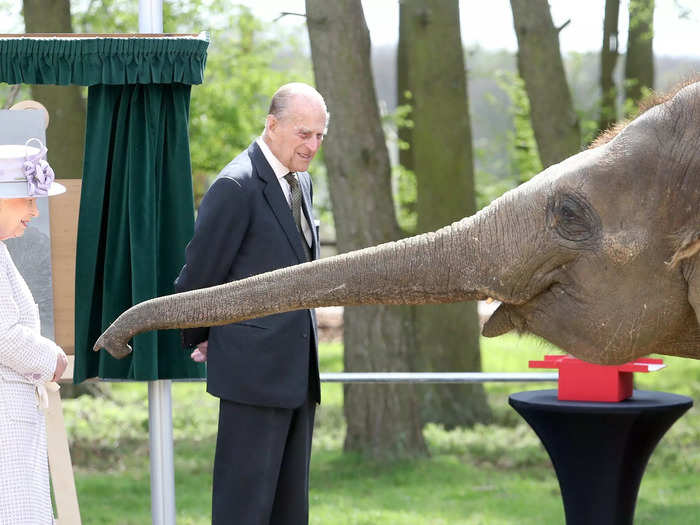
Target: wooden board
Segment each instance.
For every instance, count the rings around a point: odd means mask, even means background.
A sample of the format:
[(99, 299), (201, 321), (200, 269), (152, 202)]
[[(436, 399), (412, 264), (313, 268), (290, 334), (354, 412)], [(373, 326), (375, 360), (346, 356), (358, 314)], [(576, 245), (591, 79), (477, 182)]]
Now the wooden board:
[(49, 401), (49, 407), (46, 413), (47, 445), (50, 473), (54, 496), (57, 518), (54, 522), (57, 525), (81, 525), (81, 519), (68, 442), (62, 410), (61, 400), (59, 391), (47, 386)]
[(81, 188), (81, 179), (61, 179), (57, 181), (66, 186), (67, 190), (64, 194), (49, 198), (51, 237), (52, 279), (53, 285), (54, 305), (55, 342), (64, 349), (67, 354), (74, 355), (74, 333), (75, 267), (79, 208)]

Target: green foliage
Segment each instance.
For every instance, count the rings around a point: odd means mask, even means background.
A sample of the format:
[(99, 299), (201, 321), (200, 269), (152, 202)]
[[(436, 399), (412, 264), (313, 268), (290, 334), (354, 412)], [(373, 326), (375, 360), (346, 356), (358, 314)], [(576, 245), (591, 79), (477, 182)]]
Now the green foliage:
[[(391, 175), (393, 199), (397, 221), (401, 229), (408, 234), (415, 233), (417, 224), (417, 211), (416, 207), (417, 197), (417, 180), (414, 172), (401, 164), (400, 160), (392, 163), (392, 171)], [(397, 105), (393, 112), (382, 112), (382, 124), (388, 147), (391, 152), (394, 148), (400, 152), (410, 150), (410, 144), (401, 138), (401, 131), (405, 129), (412, 129), (414, 124), (411, 118), (412, 105), (408, 104)], [(412, 97), (410, 92), (406, 91), (404, 95), (406, 99), (410, 101)]]
[[(515, 73), (504, 70), (498, 70), (494, 75), (498, 86), (508, 97), (510, 101), (508, 112), (512, 119), (513, 127), (506, 132), (504, 150), (497, 153), (509, 156), (510, 167), (508, 171), (512, 174), (506, 177), (499, 177), (492, 173), (477, 169), (476, 176), (477, 208), (482, 208), (506, 191), (515, 187), (540, 172), (542, 168), (533, 131), (530, 120), (530, 108), (529, 103), (522, 79)], [(479, 160), (482, 156), (493, 153), (475, 147), (475, 153)], [(487, 104), (500, 105), (493, 95), (486, 95)]]
[[(624, 100), (622, 112), (625, 119), (635, 119), (640, 113), (640, 102), (654, 95), (654, 91), (650, 88), (646, 86), (641, 86), (641, 96), (639, 101), (633, 99), (627, 96)], [(629, 92), (640, 83), (638, 79), (631, 78), (624, 81), (624, 86), (625, 92)]]
[(500, 86), (510, 97), (512, 104), (510, 111), (513, 118), (514, 129), (509, 132), (509, 141), (514, 151), (513, 164), (514, 172), (518, 174), (518, 183), (525, 182), (541, 171), (542, 167), (537, 150), (537, 146), (530, 118), (530, 106), (523, 80), (517, 75), (506, 72), (501, 72), (500, 79)]
[(598, 53), (590, 53), (569, 52), (566, 56), (566, 70), (568, 82), (575, 102), (575, 110), (578, 117), (581, 130), (581, 146), (589, 145), (598, 136), (598, 118), (601, 110), (602, 96), (591, 96), (591, 93), (596, 93), (600, 91), (599, 78), (599, 72), (592, 69), (593, 63), (597, 66), (599, 62)]
[[(477, 169), (475, 175), (475, 184), (477, 209), (483, 208), (506, 192), (516, 187), (519, 183), (516, 177), (498, 177), (494, 174), (488, 171)], [(475, 149), (477, 159), (481, 158), (486, 154), (480, 149)]]
[(10, 85), (3, 83), (0, 86), (0, 108), (4, 109), (8, 109), (17, 102), (31, 99), (31, 90), (30, 86), (26, 84)]
[(415, 173), (399, 164), (392, 165), (392, 185), (394, 193), (394, 199), (395, 211), (398, 223), (403, 232), (410, 234), (415, 233), (417, 228), (417, 212), (416, 208), (417, 196), (417, 182)]
[[(134, 33), (138, 31), (139, 23), (139, 3), (132, 0), (71, 0), (72, 23), (76, 32), (91, 33)], [(163, 33), (196, 33), (209, 27), (210, 18), (219, 16), (227, 10), (226, 2), (219, 0), (168, 0), (163, 3)]]
[(81, 33), (133, 33), (138, 31), (138, 3), (130, 0), (102, 0), (98, 1), (90, 0), (73, 0), (71, 7), (72, 20), (74, 31)]
[(63, 402), (63, 411), (72, 451), (72, 459), (75, 464), (88, 464), (94, 468), (102, 468), (115, 465), (120, 459), (120, 449), (139, 447), (139, 453), (143, 453), (144, 442), (143, 436), (148, 430), (148, 409), (143, 403), (131, 404), (127, 407), (110, 399), (81, 396), (78, 403), (68, 399)]
[(598, 122), (595, 117), (595, 116), (588, 112), (577, 109), (576, 112), (578, 116), (581, 129), (582, 144), (589, 146), (598, 135), (600, 131), (598, 127)]
[(653, 30), (650, 26), (653, 22), (654, 0), (630, 0), (629, 5), (629, 10), (630, 14), (629, 25), (629, 30), (636, 30), (641, 26), (649, 25), (651, 30), (639, 35), (640, 40), (653, 40)]

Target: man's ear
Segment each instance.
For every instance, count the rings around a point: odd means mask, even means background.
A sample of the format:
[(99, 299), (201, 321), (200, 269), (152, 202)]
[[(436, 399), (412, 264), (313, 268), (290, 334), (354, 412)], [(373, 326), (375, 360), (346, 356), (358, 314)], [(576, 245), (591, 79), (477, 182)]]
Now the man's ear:
[(266, 118), (266, 129), (270, 132), (275, 132), (277, 128), (278, 122), (277, 118), (273, 115), (272, 114), (268, 114)]

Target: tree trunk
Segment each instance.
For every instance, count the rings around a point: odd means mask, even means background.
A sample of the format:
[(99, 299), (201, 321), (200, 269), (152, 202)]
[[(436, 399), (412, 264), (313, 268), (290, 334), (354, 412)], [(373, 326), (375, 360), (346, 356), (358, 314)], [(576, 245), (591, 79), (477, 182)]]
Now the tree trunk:
[[(474, 175), (471, 132), (466, 76), (459, 21), (459, 5), (457, 0), (407, 0), (402, 3), (404, 33), (411, 36), (404, 41), (407, 59), (409, 88), (412, 94), (414, 127), (412, 133), (413, 163), (417, 181), (417, 228), (419, 233), (434, 231), (445, 225), (475, 213)], [(415, 306), (417, 338), (416, 369), (432, 371), (480, 371), (479, 326), (475, 302), (440, 305)], [(489, 421), (491, 416), (483, 385), (425, 385), (421, 387), (424, 419), (451, 427)]]
[[(46, 106), (50, 116), (50, 124), (46, 131), (47, 146), (49, 150), (48, 157), (57, 178), (81, 178), (84, 146), (86, 111), (80, 86), (31, 85), (32, 98)], [(23, 0), (25, 28), (26, 33), (72, 33), (69, 0)]]
[[(397, 52), (397, 104), (413, 106), (411, 88), (409, 84), (409, 69), (410, 65), (408, 55), (409, 47), (411, 43), (412, 36), (411, 29), (407, 21), (409, 9), (404, 1), (399, 2), (399, 38)], [(413, 160), (412, 135), (412, 129), (407, 126), (403, 126), (398, 129), (398, 136), (399, 140), (409, 145), (407, 149), (399, 149), (399, 164), (408, 170), (413, 171), (414, 167)], [(412, 111), (408, 118), (412, 118)]]
[(599, 123), (599, 129), (603, 131), (611, 127), (617, 119), (616, 100), (616, 91), (613, 74), (617, 63), (619, 43), (618, 28), (619, 8), (620, 0), (606, 0), (605, 7), (604, 30), (601, 54), (601, 105)]
[(646, 92), (654, 88), (653, 34), (654, 0), (630, 0), (629, 9), (629, 27), (626, 59), (625, 64), (625, 96), (628, 100), (632, 100), (635, 107), (644, 96)]
[[(345, 252), (397, 239), (400, 235), (392, 204), (389, 157), (380, 120), (370, 64), (370, 40), (360, 0), (327, 1), (323, 0), (306, 0), (306, 9), (314, 72), (318, 89), (325, 97), (332, 120), (324, 148), (339, 251)], [(344, 407), (347, 424), (345, 450), (359, 451), (379, 460), (426, 454), (415, 391), (412, 385), (345, 385)], [(406, 307), (373, 306), (346, 308), (344, 322), (345, 371), (407, 371), (413, 337)]]
[(560, 51), (558, 36), (558, 29), (554, 27), (547, 0), (511, 0), (515, 29), (518, 41), (518, 72), (523, 79), (530, 103), (532, 124), (542, 165), (546, 168), (580, 151), (580, 129), (578, 116), (574, 110)]

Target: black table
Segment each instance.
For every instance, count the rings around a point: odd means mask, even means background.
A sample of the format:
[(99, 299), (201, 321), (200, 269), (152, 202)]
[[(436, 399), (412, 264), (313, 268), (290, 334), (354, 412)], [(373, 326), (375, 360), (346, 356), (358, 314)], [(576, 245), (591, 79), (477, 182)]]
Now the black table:
[(678, 418), (693, 405), (692, 398), (661, 392), (635, 390), (632, 398), (616, 403), (561, 401), (557, 400), (557, 390), (538, 390), (511, 394), (508, 402), (532, 427), (543, 443), (552, 461), (558, 478), (563, 500), (567, 525), (632, 525), (638, 489), (648, 460), (659, 440)]

